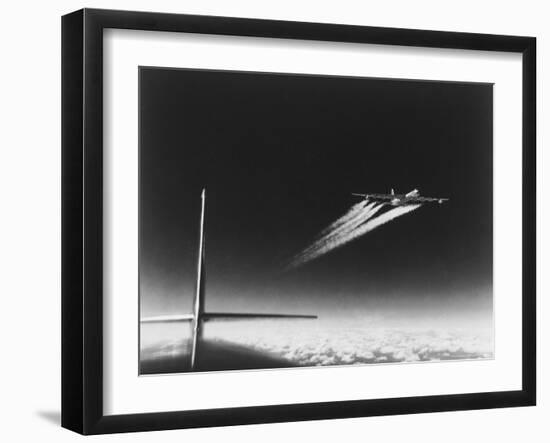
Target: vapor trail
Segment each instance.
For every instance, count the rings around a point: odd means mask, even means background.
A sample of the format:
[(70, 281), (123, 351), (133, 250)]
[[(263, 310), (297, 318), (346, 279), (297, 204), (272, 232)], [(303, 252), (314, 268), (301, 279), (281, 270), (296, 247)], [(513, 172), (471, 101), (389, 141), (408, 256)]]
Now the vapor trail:
[(363, 224), (360, 223), (352, 228), (341, 231), (339, 235), (328, 237), (325, 242), (316, 242), (317, 247), (312, 249), (310, 248), (297, 256), (289, 265), (290, 269), (300, 266), (350, 242), (383, 225), (399, 217), (415, 210), (422, 205), (415, 205), (401, 206), (391, 209), (384, 213), (373, 219), (372, 217), (381, 209), (383, 205), (378, 205), (370, 209), (366, 215), (365, 220)]
[(325, 235), (319, 236), (312, 245), (302, 251), (299, 255), (305, 254), (317, 248), (333, 237), (341, 234), (354, 228), (362, 223), (367, 220), (368, 216), (374, 205), (374, 203), (371, 203), (366, 206), (363, 206), (359, 212), (355, 212), (353, 217), (349, 218), (343, 223), (339, 224), (336, 228), (331, 230), (324, 229)]
[(343, 225), (347, 222), (353, 218), (358, 214), (362, 212), (363, 208), (366, 206), (367, 200), (362, 200), (362, 201), (354, 205), (341, 217), (324, 229), (319, 233), (318, 238), (321, 238)]
[(326, 244), (335, 242), (340, 238), (346, 236), (351, 232), (372, 218), (384, 205), (380, 204), (377, 205), (373, 202), (366, 206), (363, 212), (358, 215), (340, 228), (320, 239), (316, 241), (313, 245), (306, 249), (302, 255), (307, 255), (310, 253), (314, 252), (318, 249), (324, 248)]
[(296, 267), (304, 264), (327, 253), (336, 248), (344, 244), (345, 239), (351, 235), (355, 230), (360, 228), (380, 210), (384, 206), (381, 204), (375, 205), (375, 203), (371, 203), (365, 208), (364, 212), (357, 217), (345, 227), (337, 232), (331, 233), (334, 235), (328, 235), (314, 243), (314, 244), (295, 257), (291, 262), (290, 267)]
[(359, 237), (364, 235), (369, 232), (401, 216), (411, 212), (419, 208), (421, 204), (414, 205), (400, 206), (390, 210), (382, 214), (376, 218), (369, 221), (352, 232), (345, 238), (340, 246), (349, 242)]
[(323, 231), (327, 233), (323, 236), (318, 236), (318, 239), (314, 241), (311, 245), (295, 255), (291, 262), (292, 263), (300, 261), (302, 257), (306, 256), (312, 253), (317, 249), (321, 248), (325, 244), (333, 238), (337, 236), (342, 235), (354, 229), (366, 221), (372, 215), (371, 213), (375, 203), (371, 203), (364, 207), (366, 200), (359, 212), (355, 211), (353, 218), (347, 217), (347, 221), (346, 221), (337, 225), (334, 223), (333, 225), (337, 226), (336, 229), (328, 230), (328, 228)]

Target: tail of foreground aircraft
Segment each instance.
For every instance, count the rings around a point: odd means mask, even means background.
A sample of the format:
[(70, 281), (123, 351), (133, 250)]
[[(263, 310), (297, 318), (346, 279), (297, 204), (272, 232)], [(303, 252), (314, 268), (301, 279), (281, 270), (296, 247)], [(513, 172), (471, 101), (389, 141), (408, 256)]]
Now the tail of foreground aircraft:
[(246, 320), (269, 319), (317, 319), (316, 315), (269, 314), (261, 313), (235, 313), (205, 312), (205, 217), (206, 191), (204, 188), (201, 194), (201, 206), (200, 223), (199, 246), (197, 265), (197, 275), (193, 314), (189, 314), (169, 316), (148, 317), (141, 320), (142, 323), (188, 322), (191, 322), (192, 331), (191, 369), (195, 368), (198, 355), (200, 351), (200, 344), (202, 340), (203, 326), (204, 322), (209, 321), (225, 321)]

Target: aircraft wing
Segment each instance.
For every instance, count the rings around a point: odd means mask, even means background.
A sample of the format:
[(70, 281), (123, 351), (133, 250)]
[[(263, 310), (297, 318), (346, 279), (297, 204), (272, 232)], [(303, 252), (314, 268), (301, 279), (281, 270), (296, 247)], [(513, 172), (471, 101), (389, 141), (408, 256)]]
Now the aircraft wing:
[(181, 315), (166, 315), (142, 318), (140, 321), (142, 323), (162, 323), (181, 322), (192, 321), (195, 317), (191, 314), (185, 314)]
[(387, 194), (366, 194), (352, 193), (352, 195), (357, 196), (359, 196), (373, 200), (379, 200), (383, 201), (392, 200), (397, 197), (395, 196), (397, 195)]
[(450, 200), (447, 198), (440, 198), (424, 197), (418, 196), (420, 197), (409, 198), (407, 202), (407, 203), (412, 202), (417, 202), (421, 203), (428, 202), (441, 202)]
[(317, 319), (317, 315), (303, 315), (281, 314), (250, 313), (204, 313), (202, 318), (206, 321), (225, 321), (246, 320), (269, 319)]

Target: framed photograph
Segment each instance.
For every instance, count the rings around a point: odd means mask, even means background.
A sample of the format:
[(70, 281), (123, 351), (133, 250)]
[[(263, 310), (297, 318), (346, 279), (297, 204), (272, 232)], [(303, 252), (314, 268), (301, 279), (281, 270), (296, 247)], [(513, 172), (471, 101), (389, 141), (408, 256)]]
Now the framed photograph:
[(63, 163), (62, 426), (83, 434), (92, 434), (535, 405), (536, 389), (535, 38), (202, 16), (84, 9), (62, 17), (62, 159)]

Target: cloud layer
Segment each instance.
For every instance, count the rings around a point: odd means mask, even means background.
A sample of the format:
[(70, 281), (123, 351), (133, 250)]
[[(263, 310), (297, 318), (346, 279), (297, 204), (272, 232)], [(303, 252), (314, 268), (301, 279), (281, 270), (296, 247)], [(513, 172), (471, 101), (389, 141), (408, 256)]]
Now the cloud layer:
[[(217, 340), (236, 344), (283, 358), (298, 366), (316, 366), (435, 361), (471, 359), (485, 359), (493, 357), (493, 334), (491, 328), (475, 330), (468, 328), (458, 329), (399, 327), (385, 327), (378, 322), (374, 324), (358, 323), (340, 324), (336, 322), (326, 323), (319, 321), (260, 320), (243, 322), (207, 322), (205, 330), (205, 338), (209, 340)], [(149, 340), (142, 342), (142, 358), (151, 359), (173, 357), (190, 352), (190, 328), (172, 328), (164, 330), (153, 339), (153, 333), (148, 334)]]
[(493, 357), (493, 342), (491, 332), (475, 332), (463, 330), (406, 329), (377, 327), (344, 327), (324, 328), (294, 324), (278, 325), (274, 322), (265, 322), (261, 324), (234, 327), (223, 323), (209, 325), (208, 334), (211, 338), (237, 343), (285, 358), (298, 365), (307, 366), (429, 361), (487, 358)]

